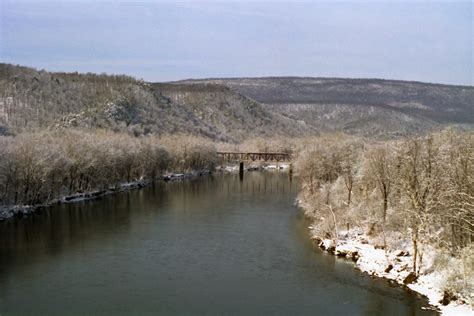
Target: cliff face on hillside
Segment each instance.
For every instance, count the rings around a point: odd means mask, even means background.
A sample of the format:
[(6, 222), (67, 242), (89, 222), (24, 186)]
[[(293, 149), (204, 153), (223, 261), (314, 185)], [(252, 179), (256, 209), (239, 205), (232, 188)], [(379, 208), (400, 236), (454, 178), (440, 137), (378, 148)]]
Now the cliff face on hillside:
[(296, 137), (338, 131), (359, 135), (381, 137), (393, 137), (423, 133), (447, 125), (456, 125), (468, 128), (474, 127), (474, 87), (452, 86), (410, 82), (369, 79), (281, 78), (250, 78), (191, 80), (169, 83), (149, 83), (126, 76), (68, 73), (55, 73), (7, 64), (0, 64), (0, 134), (14, 134), (44, 128), (100, 128), (129, 133), (134, 135), (183, 133), (204, 136), (212, 139), (233, 142), (256, 136), (285, 136)]

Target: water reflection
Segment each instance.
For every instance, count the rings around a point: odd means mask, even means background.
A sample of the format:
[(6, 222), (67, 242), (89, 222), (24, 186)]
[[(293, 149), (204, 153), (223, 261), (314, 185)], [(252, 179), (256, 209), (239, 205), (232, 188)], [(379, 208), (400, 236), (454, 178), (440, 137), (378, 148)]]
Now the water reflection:
[(29, 218), (0, 223), (0, 314), (35, 314), (62, 315), (66, 310), (72, 314), (221, 314), (225, 312), (239, 314), (403, 315), (432, 314), (419, 308), (427, 303), (411, 293), (359, 274), (349, 262), (338, 260), (315, 249), (307, 235), (308, 222), (293, 205), (298, 184), (282, 172), (247, 172), (242, 180), (239, 175), (219, 175), (182, 182), (158, 183), (143, 190), (128, 192), (90, 202), (58, 206)]

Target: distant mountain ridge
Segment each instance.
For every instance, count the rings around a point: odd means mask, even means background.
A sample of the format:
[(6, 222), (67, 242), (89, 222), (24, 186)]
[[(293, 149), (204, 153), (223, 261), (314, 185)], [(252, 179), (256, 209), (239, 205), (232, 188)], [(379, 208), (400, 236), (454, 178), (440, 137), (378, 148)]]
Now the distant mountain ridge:
[(199, 135), (217, 140), (236, 142), (252, 137), (268, 137), (279, 136), (298, 137), (338, 131), (364, 136), (387, 137), (417, 134), (448, 125), (455, 125), (470, 129), (474, 124), (474, 86), (454, 86), (390, 80), (368, 79), (312, 78), (288, 77), (246, 78), (187, 80), (167, 83), (149, 83), (126, 76), (50, 72), (6, 64), (0, 64), (0, 134), (15, 133), (43, 128), (102, 128), (131, 133), (135, 135), (181, 133)]
[(419, 133), (438, 126), (455, 124), (470, 127), (474, 124), (474, 86), (455, 86), (429, 83), (375, 79), (306, 78), (292, 77), (269, 77), (267, 78), (242, 78), (220, 79), (188, 80), (179, 82), (189, 84), (196, 83), (219, 84), (225, 85), (263, 104), (267, 109), (294, 119), (299, 120), (321, 132), (340, 130), (350, 133), (368, 135), (391, 135)]

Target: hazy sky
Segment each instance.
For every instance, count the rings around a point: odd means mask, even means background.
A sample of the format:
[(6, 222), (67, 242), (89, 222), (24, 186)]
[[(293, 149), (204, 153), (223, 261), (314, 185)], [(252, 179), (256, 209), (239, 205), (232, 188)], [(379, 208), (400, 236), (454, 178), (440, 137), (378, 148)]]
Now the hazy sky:
[(305, 76), (386, 78), (473, 85), (473, 3), (469, 1), (460, 2), (444, 1), (347, 1), (343, 2), (327, 1), (186, 1), (112, 1), (72, 0), (66, 1), (0, 0), (0, 61), (50, 70), (89, 72), (124, 73), (151, 81), (173, 80), (186, 78), (289, 75)]

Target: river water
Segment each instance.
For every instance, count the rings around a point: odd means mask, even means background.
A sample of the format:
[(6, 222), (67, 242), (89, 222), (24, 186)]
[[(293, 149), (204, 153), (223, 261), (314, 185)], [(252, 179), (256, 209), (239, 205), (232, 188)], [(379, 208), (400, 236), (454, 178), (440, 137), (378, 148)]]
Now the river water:
[(31, 217), (0, 223), (0, 315), (127, 315), (160, 314), (164, 315), (229, 314), (259, 315), (268, 314), (291, 315), (426, 315), (434, 313), (420, 308), (428, 303), (417, 295), (379, 279), (374, 279), (358, 272), (350, 262), (323, 253), (312, 244), (308, 236), (308, 222), (294, 205), (298, 183), (289, 181), (288, 174), (276, 172), (248, 172), (241, 182), (238, 175), (226, 174), (179, 182), (159, 183), (141, 190), (126, 192), (94, 201), (56, 206)]

